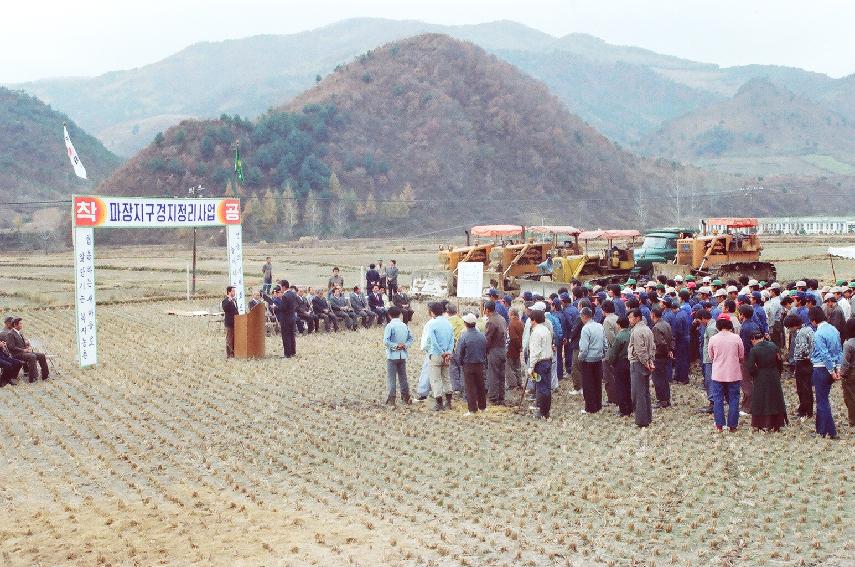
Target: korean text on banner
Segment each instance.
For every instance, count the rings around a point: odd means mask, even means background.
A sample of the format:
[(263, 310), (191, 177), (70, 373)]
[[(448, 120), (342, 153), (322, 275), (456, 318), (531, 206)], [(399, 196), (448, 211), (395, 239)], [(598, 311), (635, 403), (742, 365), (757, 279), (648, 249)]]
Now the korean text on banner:
[(240, 200), (236, 198), (203, 199), (199, 198), (179, 198), (173, 199), (94, 196), (86, 196), (74, 195), (73, 200), (74, 226), (133, 228), (171, 228), (217, 226), (241, 224)]
[(92, 228), (78, 227), (74, 229), (76, 323), (79, 360), (81, 367), (94, 366), (97, 362), (96, 305), (95, 295), (94, 244), (94, 232)]
[(240, 315), (245, 313), (245, 299), (242, 249), (242, 232), (241, 225), (228, 225), (227, 230), (228, 263), (229, 269), (229, 284), (235, 287), (236, 295), (236, 301)]
[(483, 293), (483, 262), (462, 262), (458, 264), (457, 289), (457, 296), (461, 298), (480, 298)]

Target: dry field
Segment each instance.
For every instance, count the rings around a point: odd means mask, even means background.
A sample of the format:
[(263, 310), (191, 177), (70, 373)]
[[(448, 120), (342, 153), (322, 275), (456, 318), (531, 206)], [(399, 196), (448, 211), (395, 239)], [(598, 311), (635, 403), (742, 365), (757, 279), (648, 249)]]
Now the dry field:
[[(655, 413), (653, 426), (643, 433), (610, 411), (593, 416), (580, 416), (581, 400), (562, 391), (555, 398), (553, 422), (541, 424), (503, 407), (474, 418), (463, 417), (463, 404), (437, 415), (422, 404), (385, 408), (385, 370), (379, 329), (298, 338), (298, 359), (223, 361), (222, 327), (202, 320), (166, 316), (166, 310), (192, 308), (176, 299), (129, 303), (125, 300), (183, 294), (186, 250), (146, 248), (98, 250), (99, 295), (120, 303), (98, 307), (101, 366), (83, 371), (74, 365), (73, 308), (67, 308), (72, 278), (69, 255), (0, 258), (7, 276), (0, 303), (27, 317), (29, 334), (58, 356), (53, 381), (0, 389), (0, 562), (4, 565), (348, 565), (854, 565), (855, 550), (855, 433), (842, 426), (840, 442), (812, 438), (813, 422), (795, 423), (781, 433), (714, 434), (710, 418), (693, 411), (705, 401), (697, 384), (674, 387), (674, 407)], [(352, 255), (335, 249), (273, 251), (276, 273), (307, 284), (324, 282), (331, 264), (341, 265), (349, 282), (367, 261), (396, 256), (404, 268), (433, 266), (433, 246), (411, 249), (398, 245)], [(766, 249), (789, 269), (819, 274), (829, 264), (820, 258), (821, 245), (784, 243)], [(219, 295), (225, 263), (223, 250), (203, 250), (201, 290)], [(250, 285), (266, 250), (250, 248), (246, 256)], [(839, 388), (834, 389), (832, 402), (838, 427), (846, 423)], [(790, 378), (785, 385), (789, 409), (794, 408), (794, 386)], [(194, 301), (195, 308), (215, 307), (216, 298)], [(417, 340), (425, 309), (420, 308), (413, 327)], [(269, 338), (268, 353), (280, 353), (277, 338)], [(415, 385), (419, 355), (408, 370)], [(48, 300), (58, 306), (49, 310), (34, 307)]]

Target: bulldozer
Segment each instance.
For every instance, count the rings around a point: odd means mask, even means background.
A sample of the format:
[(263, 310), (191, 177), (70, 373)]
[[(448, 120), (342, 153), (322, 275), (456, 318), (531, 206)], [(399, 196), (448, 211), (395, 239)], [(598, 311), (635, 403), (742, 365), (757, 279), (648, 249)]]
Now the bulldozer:
[[(577, 241), (584, 242), (584, 250), (572, 250), (577, 254), (553, 255), (541, 267), (541, 277), (521, 282), (520, 288), (524, 291), (531, 291), (545, 296), (574, 281), (586, 282), (603, 285), (620, 282), (638, 273), (634, 260), (632, 245), (640, 233), (635, 230), (595, 230), (577, 233)], [(588, 251), (588, 241), (602, 240), (607, 242), (607, 247), (600, 252)], [(625, 245), (617, 245), (622, 241), (630, 241)]]
[(762, 281), (773, 281), (776, 277), (776, 269), (773, 263), (760, 261), (762, 247), (759, 237), (756, 233), (757, 218), (712, 218), (701, 222), (701, 233), (697, 235), (678, 239), (676, 259), (672, 262), (652, 264), (653, 276), (663, 275), (671, 277), (688, 273), (698, 276), (711, 276), (721, 280), (736, 279), (742, 275)]

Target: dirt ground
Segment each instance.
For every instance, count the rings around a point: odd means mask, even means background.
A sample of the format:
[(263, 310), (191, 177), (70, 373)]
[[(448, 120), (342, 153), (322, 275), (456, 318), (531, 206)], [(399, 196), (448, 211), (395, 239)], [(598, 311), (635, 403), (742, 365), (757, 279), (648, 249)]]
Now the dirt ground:
[[(222, 326), (202, 319), (167, 316), (168, 309), (216, 308), (217, 299), (98, 306), (100, 366), (82, 371), (74, 363), (73, 308), (35, 309), (46, 296), (65, 306), (71, 277), (69, 256), (2, 257), (0, 263), (16, 266), (1, 302), (25, 318), (28, 334), (56, 356), (52, 381), (0, 389), (0, 561), (4, 565), (596, 565), (855, 565), (855, 434), (846, 426), (840, 388), (833, 389), (832, 404), (842, 440), (813, 439), (813, 421), (795, 422), (778, 435), (753, 432), (744, 426), (735, 434), (714, 434), (710, 417), (694, 411), (705, 402), (696, 375), (691, 386), (675, 385), (672, 408), (655, 412), (653, 426), (643, 432), (610, 411), (580, 416), (582, 400), (560, 387), (550, 423), (537, 422), (508, 408), (490, 408), (485, 415), (465, 418), (463, 403), (437, 415), (422, 404), (385, 408), (385, 370), (380, 329), (298, 338), (298, 358), (283, 361), (277, 336), (268, 338), (268, 358), (254, 361), (224, 361)], [(141, 249), (98, 250), (99, 286), (114, 299), (183, 293), (184, 251)], [(371, 259), (398, 257), (404, 269), (434, 266), (434, 249), (391, 248), (358, 253), (304, 251), (273, 254), (277, 271), (305, 284), (323, 282), (333, 262), (342, 266), (349, 281)], [(823, 271), (816, 248), (789, 245), (774, 252), (795, 270)], [(204, 249), (202, 290), (219, 293), (225, 261), (215, 251)], [(247, 274), (262, 260), (267, 251), (249, 248)], [(794, 384), (788, 376), (784, 385), (789, 412), (795, 408)], [(412, 326), (417, 344), (426, 311), (422, 305)], [(410, 383), (414, 388), (421, 358), (417, 353), (409, 366)]]

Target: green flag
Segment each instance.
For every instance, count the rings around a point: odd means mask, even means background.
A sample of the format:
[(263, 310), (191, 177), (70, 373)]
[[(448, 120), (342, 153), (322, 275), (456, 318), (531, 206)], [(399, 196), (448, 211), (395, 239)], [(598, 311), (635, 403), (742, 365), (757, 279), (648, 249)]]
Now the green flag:
[(240, 155), (240, 150), (239, 145), (236, 145), (235, 150), (235, 162), (234, 169), (237, 179), (240, 183), (244, 183), (243, 165)]

